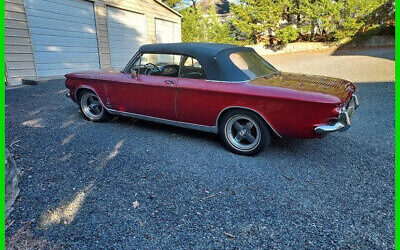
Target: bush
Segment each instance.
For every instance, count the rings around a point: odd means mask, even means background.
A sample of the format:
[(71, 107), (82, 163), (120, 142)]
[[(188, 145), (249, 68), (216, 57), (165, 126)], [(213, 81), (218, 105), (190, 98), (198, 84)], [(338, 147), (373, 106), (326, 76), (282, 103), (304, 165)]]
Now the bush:
[(192, 6), (185, 9), (181, 10), (181, 14), (183, 15), (182, 22), (182, 41), (185, 42), (202, 42), (206, 41), (206, 34), (205, 30), (206, 26), (206, 21), (201, 10), (202, 9), (196, 9)]
[(280, 41), (281, 44), (285, 44), (296, 41), (298, 39), (299, 35), (298, 29), (293, 26), (287, 26), (285, 27), (280, 29), (276, 32), (276, 36)]
[(207, 42), (218, 43), (236, 43), (236, 41), (231, 35), (230, 27), (227, 23), (223, 23), (218, 20), (218, 18), (216, 10), (214, 6), (211, 6), (207, 13), (207, 17), (205, 17), (205, 21), (206, 25), (205, 29)]
[(207, 11), (205, 16), (201, 9), (190, 6), (180, 11), (183, 16), (182, 23), (182, 38), (183, 42), (200, 42), (223, 43), (236, 43), (236, 40), (232, 37), (230, 28), (227, 23), (223, 23), (218, 20), (218, 17), (214, 5)]
[(237, 37), (239, 37), (250, 44), (254, 44), (258, 42), (262, 39), (266, 32), (270, 31), (275, 32), (287, 8), (291, 5), (289, 0), (234, 0), (236, 1), (231, 1), (230, 8), (233, 18), (230, 20)]
[[(342, 5), (340, 13), (341, 18), (338, 21), (333, 35), (336, 40), (340, 40), (344, 38), (350, 38), (354, 37), (361, 28), (368, 23), (371, 22), (371, 25), (380, 23), (377, 19), (388, 17), (390, 20), (390, 10), (391, 4), (393, 0), (388, 1), (386, 0), (341, 0), (338, 2)], [(385, 4), (383, 3), (388, 2)]]

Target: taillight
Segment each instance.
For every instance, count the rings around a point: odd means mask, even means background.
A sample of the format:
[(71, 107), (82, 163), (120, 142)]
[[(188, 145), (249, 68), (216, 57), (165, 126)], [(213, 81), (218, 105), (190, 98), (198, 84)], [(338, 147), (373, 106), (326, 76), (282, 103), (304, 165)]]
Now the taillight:
[(340, 107), (338, 106), (332, 110), (332, 114), (335, 118), (336, 117), (339, 115)]

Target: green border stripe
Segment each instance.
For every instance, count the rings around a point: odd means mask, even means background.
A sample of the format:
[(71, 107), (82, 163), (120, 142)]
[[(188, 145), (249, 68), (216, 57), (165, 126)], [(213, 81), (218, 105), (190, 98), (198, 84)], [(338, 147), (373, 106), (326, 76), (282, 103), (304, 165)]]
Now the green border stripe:
[[(395, 138), (395, 228), (398, 230), (395, 230), (395, 243), (398, 247), (400, 243), (400, 236), (398, 231), (400, 227), (400, 197), (399, 193), (400, 187), (400, 164), (399, 151), (400, 153), (399, 147), (400, 139), (398, 131), (400, 130), (400, 92), (399, 85), (400, 71), (399, 67), (395, 67), (395, 73), (396, 77), (395, 86), (395, 129), (396, 133)], [(395, 46), (396, 50), (395, 55), (395, 61), (399, 61), (400, 57), (400, 30), (399, 26), (400, 20), (400, 15), (396, 12), (395, 18), (396, 26), (395, 30), (396, 30), (395, 38), (396, 38)], [(396, 0), (396, 5), (400, 4), (400, 0)]]
[[(0, 148), (2, 148), (2, 152), (0, 154), (2, 159), (0, 161), (5, 164), (4, 156), (5, 152), (4, 147), (5, 149), (5, 89), (5, 85), (1, 81), (0, 86), (1, 86), (0, 95)], [(5, 171), (4, 173), (5, 168), (1, 167), (0, 173), (0, 177), (1, 183), (0, 183), (2, 195), (1, 204), (1, 224), (3, 225), (1, 228), (1, 236), (0, 240), (1, 244), (0, 248), (3, 249), (5, 248), (5, 189)], [(0, 13), (2, 14), (0, 27), (1, 31), (1, 42), (3, 45), (1, 48), (1, 53), (3, 64), (0, 68), (0, 74), (2, 79), (6, 78), (5, 77), (5, 66), (4, 61), (5, 63), (4, 51), (5, 47), (4, 46), (4, 25), (5, 13), (4, 8), (5, 2), (1, 1), (0, 7), (1, 7)]]

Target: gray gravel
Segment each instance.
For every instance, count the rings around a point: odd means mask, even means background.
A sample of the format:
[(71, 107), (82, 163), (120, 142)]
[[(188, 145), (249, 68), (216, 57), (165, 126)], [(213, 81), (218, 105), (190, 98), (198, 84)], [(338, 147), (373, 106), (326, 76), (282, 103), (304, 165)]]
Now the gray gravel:
[[(232, 154), (223, 148), (215, 135), (119, 117), (107, 123), (92, 123), (85, 120), (74, 103), (66, 98), (62, 80), (41, 85), (6, 89), (6, 145), (14, 144), (10, 149), (24, 173), (20, 186), (20, 197), (10, 218), (16, 221), (6, 232), (9, 237), (26, 222), (35, 219), (33, 225), (34, 235), (64, 248), (179, 248), (316, 248), (394, 248), (394, 135), (394, 83), (358, 84), (361, 105), (353, 118), (353, 126), (345, 133), (335, 133), (321, 140), (286, 139), (274, 141), (271, 146), (256, 157), (248, 157)], [(49, 222), (48, 210), (62, 214)]]

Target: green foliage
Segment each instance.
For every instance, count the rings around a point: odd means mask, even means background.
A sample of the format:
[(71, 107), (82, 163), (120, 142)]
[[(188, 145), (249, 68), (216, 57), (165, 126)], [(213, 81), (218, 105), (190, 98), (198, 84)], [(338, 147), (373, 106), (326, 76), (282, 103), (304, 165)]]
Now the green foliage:
[(276, 36), (280, 41), (283, 45), (288, 43), (296, 41), (298, 39), (299, 35), (298, 29), (291, 25), (280, 29), (276, 32)]
[(182, 38), (183, 42), (205, 42), (206, 40), (206, 35), (207, 33), (205, 32), (206, 22), (205, 18), (203, 17), (203, 13), (200, 9), (196, 9), (192, 6), (186, 8), (181, 11), (182, 16), (183, 14), (182, 21)]
[(345, 38), (349, 37), (353, 37), (361, 27), (365, 25), (364, 19), (385, 2), (387, 0), (340, 0), (339, 2), (342, 6), (340, 14), (340, 20), (338, 23), (336, 31), (334, 33), (334, 37), (339, 40)]
[(244, 37), (245, 40), (251, 43), (257, 43), (266, 31), (275, 31), (278, 27), (279, 22), (282, 18), (285, 10), (290, 6), (290, 0), (240, 0), (237, 4), (233, 3), (231, 5), (231, 11), (234, 16), (231, 21), (236, 31), (238, 37)]
[(182, 25), (182, 40), (185, 42), (203, 42), (226, 43), (234, 43), (236, 42), (234, 38), (232, 38), (231, 33), (229, 26), (225, 23), (221, 23), (218, 18), (215, 7), (211, 7), (205, 16), (201, 9), (195, 8), (192, 6), (184, 9), (180, 12), (183, 16)]
[(315, 35), (314, 31), (316, 30), (320, 35), (324, 35), (326, 36), (332, 33), (335, 29), (335, 24), (340, 20), (340, 15), (341, 3), (335, 1), (329, 0), (298, 0), (298, 6), (296, 11), (302, 18), (302, 29), (309, 30), (311, 34), (312, 39)]
[(347, 18), (341, 22), (339, 30), (338, 28), (334, 34), (334, 38), (337, 40), (340, 40), (354, 36), (355, 34), (362, 25), (357, 19), (351, 18)]
[(205, 17), (205, 21), (206, 25), (205, 29), (207, 33), (206, 38), (208, 42), (221, 43), (236, 43), (235, 39), (231, 36), (230, 26), (226, 23), (221, 23), (218, 18), (215, 7), (213, 6), (208, 10), (207, 15), (207, 17)]
[(294, 15), (298, 17), (297, 25), (301, 34), (310, 34), (312, 40), (316, 34), (328, 40), (334, 39), (339, 40), (345, 38), (354, 36), (360, 28), (365, 25), (364, 18), (375, 10), (387, 0), (291, 0), (292, 6), (288, 13), (290, 15)]
[[(365, 33), (368, 27), (386, 22), (391, 22), (394, 16), (394, 0), (241, 0), (232, 1), (230, 6), (232, 17), (228, 22), (221, 22), (213, 5), (205, 14), (196, 4), (197, 0), (164, 0), (168, 5), (179, 9), (183, 16), (182, 23), (182, 31), (183, 41), (202, 42), (234, 43), (242, 45), (253, 44), (262, 41), (270, 34), (275, 33), (276, 37), (281, 44), (285, 44), (298, 40), (300, 36), (302, 40), (307, 39), (312, 40), (338, 40), (355, 36), (360, 29)], [(390, 12), (387, 18), (383, 17), (385, 12)], [(391, 2), (381, 6), (387, 1)]]

